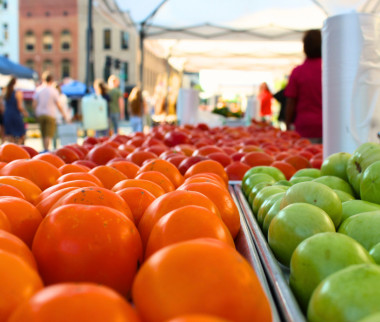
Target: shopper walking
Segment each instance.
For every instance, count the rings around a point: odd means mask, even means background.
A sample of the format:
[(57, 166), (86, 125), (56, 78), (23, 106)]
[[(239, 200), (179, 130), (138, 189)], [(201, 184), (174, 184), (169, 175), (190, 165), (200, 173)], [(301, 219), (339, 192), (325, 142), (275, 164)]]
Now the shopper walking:
[(124, 101), (123, 94), (119, 87), (120, 85), (120, 81), (118, 77), (114, 75), (111, 75), (108, 80), (108, 86), (109, 90), (108, 94), (110, 99), (109, 105), (110, 111), (110, 116), (111, 124), (115, 135), (118, 133), (119, 121), (125, 119)]
[(56, 118), (58, 110), (62, 115), (65, 121), (70, 122), (62, 106), (59, 101), (59, 93), (54, 86), (53, 79), (52, 75), (48, 72), (44, 72), (42, 76), (43, 82), (41, 86), (39, 86), (35, 94), (33, 102), (33, 106), (40, 128), (41, 133), (44, 152), (49, 151), (52, 140), (55, 135), (56, 131)]
[(94, 90), (96, 95), (100, 96), (106, 101), (107, 111), (107, 128), (101, 130), (97, 130), (96, 132), (96, 136), (98, 137), (109, 136), (109, 131), (110, 131), (109, 127), (110, 121), (110, 105), (109, 107), (110, 102), (110, 98), (107, 92), (107, 88), (106, 85), (102, 79), (96, 79), (93, 84)]
[(5, 89), (4, 102), (5, 108), (3, 118), (6, 139), (11, 142), (18, 144), (24, 144), (25, 136), (26, 132), (25, 125), (23, 119), (24, 116), (28, 116), (27, 112), (23, 105), (23, 95), (21, 91), (16, 91), (15, 86), (17, 79), (12, 76)]

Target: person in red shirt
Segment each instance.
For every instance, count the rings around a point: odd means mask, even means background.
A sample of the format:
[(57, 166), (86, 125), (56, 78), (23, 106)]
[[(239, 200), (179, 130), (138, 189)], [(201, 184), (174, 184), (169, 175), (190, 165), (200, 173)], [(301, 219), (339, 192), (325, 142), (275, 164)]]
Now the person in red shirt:
[(288, 131), (294, 123), (295, 131), (303, 137), (310, 139), (314, 143), (322, 143), (322, 70), (321, 47), (321, 34), (320, 30), (308, 30), (303, 37), (303, 45), (306, 58), (303, 64), (294, 68), (290, 76), (288, 84), (285, 90), (285, 96), (287, 97), (285, 121)]
[(272, 114), (271, 105), (272, 95), (268, 87), (267, 83), (263, 82), (260, 86), (259, 91), (258, 98), (260, 105), (260, 117), (265, 121), (269, 121), (270, 123), (270, 119)]

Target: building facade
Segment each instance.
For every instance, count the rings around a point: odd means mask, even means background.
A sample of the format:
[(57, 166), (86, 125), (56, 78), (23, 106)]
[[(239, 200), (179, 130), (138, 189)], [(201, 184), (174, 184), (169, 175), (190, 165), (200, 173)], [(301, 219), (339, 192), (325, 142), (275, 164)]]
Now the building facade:
[[(93, 79), (99, 78), (106, 80), (112, 73), (120, 77), (122, 87), (137, 84), (138, 60), (138, 32), (128, 14), (121, 11), (114, 0), (98, 0), (93, 2), (93, 54), (92, 58), (93, 62)], [(88, 12), (87, 1), (79, 1), (79, 25), (80, 39), (87, 40)], [(79, 59), (81, 66), (86, 66), (86, 41), (79, 42)], [(79, 75), (79, 79), (84, 80), (86, 71), (85, 69), (80, 69)]]
[(48, 0), (19, 0), (19, 35), (20, 63), (25, 65), (33, 69), (40, 75), (47, 70), (51, 72), (56, 80), (61, 80), (66, 77), (77, 79), (78, 75), (78, 11), (77, 0), (67, 0), (59, 2)]
[[(40, 76), (45, 69), (51, 71), (57, 81), (66, 78), (73, 78), (85, 83), (86, 73), (88, 14), (88, 0), (67, 0), (60, 2), (48, 0), (19, 0), (19, 32), (20, 62), (37, 71)], [(105, 79), (111, 74), (116, 74), (120, 77), (123, 84), (137, 84), (137, 58), (138, 35), (133, 23), (127, 14), (120, 11), (114, 0), (98, 0), (93, 2), (93, 45), (92, 52), (93, 70), (92, 79), (100, 78)]]
[(2, 0), (0, 3), (0, 55), (7, 57), (14, 62), (19, 62), (19, 44), (18, 40), (19, 30), (19, 16), (18, 14), (19, 0)]

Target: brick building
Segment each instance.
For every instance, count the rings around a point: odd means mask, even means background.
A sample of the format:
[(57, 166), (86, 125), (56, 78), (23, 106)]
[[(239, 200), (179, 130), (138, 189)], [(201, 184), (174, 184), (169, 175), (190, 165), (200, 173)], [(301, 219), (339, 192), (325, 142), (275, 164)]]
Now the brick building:
[[(40, 76), (43, 71), (48, 70), (52, 72), (56, 80), (61, 80), (67, 77), (85, 82), (86, 74), (86, 52), (88, 0), (68, 0), (62, 1), (40, 0), (19, 0), (19, 34), (20, 62), (37, 71)], [(138, 36), (137, 31), (128, 15), (120, 11), (114, 0), (99, 0), (93, 2), (93, 78), (105, 78), (111, 73), (119, 75), (124, 85), (137, 83), (137, 66)]]
[(48, 0), (19, 0), (19, 42), (20, 62), (25, 65), (37, 71), (39, 75), (45, 70), (51, 71), (56, 79), (61, 79), (67, 77), (78, 78), (78, 11), (77, 0), (54, 1)]

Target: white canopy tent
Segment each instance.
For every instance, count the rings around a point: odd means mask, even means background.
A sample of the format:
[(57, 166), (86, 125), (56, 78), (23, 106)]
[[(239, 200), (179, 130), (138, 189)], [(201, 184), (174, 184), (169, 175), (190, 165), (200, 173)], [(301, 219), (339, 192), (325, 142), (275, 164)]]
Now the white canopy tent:
[(380, 130), (380, 81), (380, 0), (254, 0), (145, 0), (141, 2), (130, 2), (126, 0), (118, 0), (123, 9), (128, 9), (133, 19), (138, 22), (140, 32), (142, 53), (145, 45), (179, 69), (195, 72), (204, 69), (236, 69), (254, 71), (260, 70), (288, 72), (303, 60), (301, 37), (307, 29), (322, 28), (323, 46), (323, 116), (324, 156), (340, 151), (352, 152), (362, 142), (378, 140), (373, 134), (368, 135), (368, 127), (372, 129), (370, 134)]
[(294, 66), (302, 61), (303, 57), (301, 39), (304, 31), (310, 29), (321, 29), (326, 16), (349, 11), (354, 9), (361, 12), (375, 12), (380, 10), (380, 0), (316, 0), (312, 1), (298, 0), (234, 0), (149, 0), (137, 1), (117, 0), (121, 8), (129, 11), (132, 18), (138, 25), (145, 45), (161, 57), (168, 58), (170, 64), (178, 69), (194, 72), (204, 69), (270, 70), (276, 70), (288, 73)]

